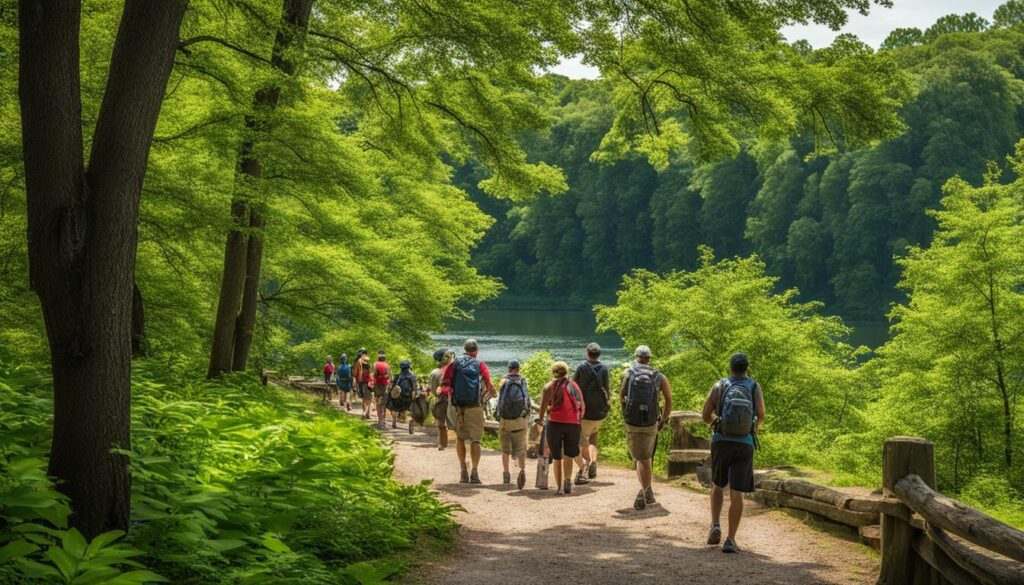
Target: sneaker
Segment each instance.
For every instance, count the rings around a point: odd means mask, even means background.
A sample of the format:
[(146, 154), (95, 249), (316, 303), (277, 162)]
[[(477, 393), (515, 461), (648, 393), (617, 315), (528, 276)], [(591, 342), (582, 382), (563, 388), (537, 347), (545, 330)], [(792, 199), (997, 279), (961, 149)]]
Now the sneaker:
[(571, 494), (572, 490), (572, 483), (570, 480), (566, 479), (563, 483), (563, 489), (562, 491), (566, 494)]
[(414, 423), (412, 419), (410, 419), (408, 425), (408, 431), (409, 435), (414, 434)]
[(479, 478), (478, 473), (476, 469), (473, 469), (471, 473), (469, 482), (472, 484), (480, 484), (482, 483), (480, 479)]
[(579, 485), (584, 485), (590, 482), (586, 475), (583, 471), (579, 471), (576, 476), (574, 484)]
[(726, 538), (726, 539), (722, 547), (722, 553), (734, 553), (740, 551), (732, 538)]
[(517, 480), (516, 484), (518, 489), (521, 490), (524, 488), (526, 481), (526, 474), (524, 469), (520, 469), (519, 474), (518, 472)]
[(645, 493), (645, 504), (655, 504), (656, 502), (654, 496), (652, 487), (648, 487)]
[(460, 483), (469, 483), (470, 479), (469, 477), (469, 473), (466, 467), (462, 467), (460, 477)]
[(506, 471), (504, 472), (503, 473), (503, 484), (509, 484), (511, 483), (511, 479), (510, 472)]
[(718, 545), (721, 541), (722, 532), (719, 524), (713, 524), (712, 525), (709, 531), (707, 542), (708, 545)]
[(593, 479), (597, 477), (597, 462), (593, 460), (590, 464), (588, 468), (588, 478)]
[(646, 506), (646, 501), (645, 494), (643, 488), (638, 493), (634, 501), (633, 506), (635, 510), (644, 510)]

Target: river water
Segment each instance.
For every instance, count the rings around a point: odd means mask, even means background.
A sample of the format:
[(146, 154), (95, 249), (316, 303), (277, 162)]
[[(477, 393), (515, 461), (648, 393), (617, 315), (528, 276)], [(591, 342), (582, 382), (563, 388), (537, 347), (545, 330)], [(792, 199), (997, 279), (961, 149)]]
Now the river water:
[[(604, 361), (614, 363), (625, 361), (628, 355), (619, 336), (613, 333), (595, 334), (596, 322), (592, 312), (573, 310), (558, 311), (538, 310), (481, 309), (476, 311), (473, 321), (451, 321), (445, 333), (432, 336), (440, 346), (458, 349), (466, 338), (476, 338), (480, 345), (480, 358), (497, 365), (512, 359), (525, 360), (538, 351), (548, 351), (557, 359), (573, 362), (583, 359), (585, 345), (594, 340), (602, 346)], [(852, 344), (876, 348), (888, 339), (887, 325), (883, 323), (850, 323), (854, 330), (850, 340)]]

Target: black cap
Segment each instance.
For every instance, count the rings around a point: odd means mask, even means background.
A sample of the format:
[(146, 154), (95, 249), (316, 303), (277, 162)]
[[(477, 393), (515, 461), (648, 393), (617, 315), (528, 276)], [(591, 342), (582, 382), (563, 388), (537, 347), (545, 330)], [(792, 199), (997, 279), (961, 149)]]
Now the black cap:
[(443, 348), (436, 350), (433, 354), (433, 360), (436, 362), (441, 362), (445, 354), (449, 350)]
[(734, 353), (730, 359), (730, 371), (738, 373), (745, 373), (749, 368), (749, 361), (747, 357), (744, 353)]
[(400, 364), (400, 369), (405, 370), (410, 369), (411, 367), (411, 362), (408, 360), (403, 360)]
[(508, 369), (511, 370), (516, 370), (520, 369), (520, 363), (517, 359), (513, 359), (508, 362)]

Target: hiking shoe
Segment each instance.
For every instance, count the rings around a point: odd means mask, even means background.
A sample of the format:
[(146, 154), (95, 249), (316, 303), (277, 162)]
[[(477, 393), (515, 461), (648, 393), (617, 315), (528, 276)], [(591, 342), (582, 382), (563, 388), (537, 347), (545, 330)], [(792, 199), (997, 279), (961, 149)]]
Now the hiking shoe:
[(572, 490), (572, 483), (570, 480), (566, 479), (563, 483), (563, 489), (562, 491), (566, 494), (571, 494)]
[(414, 423), (412, 419), (410, 419), (408, 425), (408, 431), (409, 435), (414, 434)]
[(589, 479), (593, 479), (597, 477), (597, 463), (598, 462), (594, 461), (589, 464), (587, 473)]
[(647, 487), (645, 494), (645, 504), (655, 504), (656, 502), (654, 496), (652, 487)]
[(574, 484), (579, 485), (584, 485), (590, 482), (586, 475), (583, 471), (579, 471), (576, 476)]
[(506, 471), (504, 472), (503, 473), (503, 484), (509, 484), (511, 483), (511, 479), (510, 472)]
[(708, 545), (718, 545), (721, 541), (722, 532), (719, 524), (713, 524), (709, 531), (707, 542)]
[(521, 490), (524, 488), (526, 481), (526, 474), (524, 469), (520, 469), (519, 474), (518, 472), (517, 480), (516, 484), (518, 489)]
[(645, 494), (643, 488), (638, 493), (634, 501), (633, 506), (635, 510), (644, 510), (646, 506), (646, 501)]
[(722, 553), (734, 553), (739, 551), (739, 550), (732, 538), (726, 538), (726, 539), (722, 547)]
[(460, 479), (460, 483), (469, 483), (470, 480), (469, 473), (466, 467), (461, 468)]
[(472, 484), (480, 484), (482, 483), (480, 479), (479, 478), (478, 473), (476, 469), (473, 469), (471, 473), (469, 482)]

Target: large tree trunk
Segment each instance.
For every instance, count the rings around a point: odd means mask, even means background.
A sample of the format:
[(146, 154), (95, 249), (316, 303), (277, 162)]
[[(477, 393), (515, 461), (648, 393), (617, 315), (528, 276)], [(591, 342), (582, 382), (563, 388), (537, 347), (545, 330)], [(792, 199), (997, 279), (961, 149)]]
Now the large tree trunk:
[(113, 447), (130, 448), (131, 320), (139, 199), (152, 138), (170, 71), (187, 0), (127, 0), (113, 50), (107, 85), (99, 113), (87, 172), (83, 163), (79, 66), (80, 1), (21, 0), (19, 9), (20, 49), (19, 82), (28, 213), (29, 282), (40, 299), (50, 348), (54, 390), (54, 428), (48, 472), (59, 480), (58, 488), (72, 500), (72, 524), (89, 537), (110, 529), (128, 530), (131, 486), (127, 458), (110, 453)]
[[(236, 197), (232, 203), (233, 226), (225, 251), (224, 272), (215, 325), (208, 376), (212, 378), (230, 370), (240, 371), (246, 369), (255, 323), (262, 255), (262, 234), (263, 218), (260, 212), (252, 210), (250, 202)], [(295, 72), (294, 63), (285, 57), (296, 42), (300, 42), (308, 26), (313, 0), (284, 0), (281, 22), (275, 37), (271, 60), (272, 65), (287, 76)], [(245, 124), (251, 135), (257, 137), (266, 130), (265, 117), (277, 107), (281, 92), (279, 86), (271, 85), (256, 92), (253, 101), (253, 113), (246, 117)], [(254, 143), (249, 138), (239, 150), (238, 180), (258, 180), (262, 175), (262, 165), (254, 153)]]
[(144, 304), (143, 298), (137, 282), (134, 282), (133, 289), (131, 318), (132, 330), (132, 359), (148, 356), (148, 344), (146, 336), (146, 330)]

